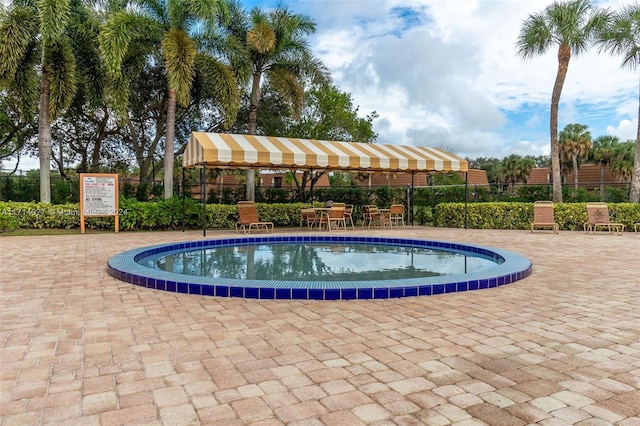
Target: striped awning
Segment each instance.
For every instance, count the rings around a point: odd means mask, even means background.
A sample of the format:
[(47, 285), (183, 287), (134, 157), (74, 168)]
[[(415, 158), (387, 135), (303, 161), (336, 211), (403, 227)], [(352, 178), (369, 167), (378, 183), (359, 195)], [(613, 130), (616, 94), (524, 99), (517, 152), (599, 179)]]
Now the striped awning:
[(183, 158), (183, 167), (199, 167), (204, 165), (215, 168), (307, 169), (322, 170), (388, 171), (422, 172), (429, 171), (468, 171), (468, 162), (448, 152), (437, 148), (315, 140), (233, 134), (193, 132), (186, 148)]

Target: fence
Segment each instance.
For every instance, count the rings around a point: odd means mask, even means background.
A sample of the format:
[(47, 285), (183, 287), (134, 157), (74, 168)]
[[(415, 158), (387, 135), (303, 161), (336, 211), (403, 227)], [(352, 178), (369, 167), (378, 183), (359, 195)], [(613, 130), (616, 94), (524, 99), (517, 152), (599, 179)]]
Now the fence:
[[(386, 206), (396, 202), (406, 202), (407, 195), (411, 195), (414, 206), (431, 207), (443, 202), (476, 202), (509, 201), (532, 202), (538, 200), (552, 200), (552, 185), (530, 185), (524, 184), (506, 185), (492, 184), (490, 185), (456, 185), (417, 187), (412, 194), (407, 194), (407, 187), (334, 186), (330, 187), (315, 186), (312, 193), (309, 187), (299, 191), (296, 187), (288, 188), (256, 187), (255, 198), (257, 202), (283, 203), (340, 200), (353, 205), (375, 204)], [(600, 197), (600, 182), (583, 184), (576, 190), (572, 184), (562, 185), (564, 202), (585, 202), (590, 201), (625, 202), (629, 201), (630, 183), (605, 182), (604, 196)], [(0, 173), (0, 201), (38, 202), (40, 197), (39, 188), (39, 176), (31, 174), (8, 175)], [(126, 198), (134, 198), (144, 201), (162, 197), (163, 185), (161, 181), (141, 182), (135, 178), (120, 178), (120, 195)], [(79, 203), (79, 177), (63, 178), (53, 175), (51, 179), (51, 204)], [(245, 188), (241, 184), (223, 185), (211, 183), (207, 185), (207, 202), (213, 204), (234, 204), (246, 198)], [(185, 182), (186, 194), (191, 197), (199, 198), (200, 186), (192, 179)], [(182, 195), (182, 181), (176, 179), (174, 193)]]

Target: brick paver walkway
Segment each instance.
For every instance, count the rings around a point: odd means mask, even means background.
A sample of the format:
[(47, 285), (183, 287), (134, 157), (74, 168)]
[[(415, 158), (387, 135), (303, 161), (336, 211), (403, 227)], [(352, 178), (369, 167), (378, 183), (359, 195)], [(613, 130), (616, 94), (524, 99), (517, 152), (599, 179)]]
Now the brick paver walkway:
[[(526, 255), (533, 263), (533, 276), (516, 283), (492, 289), (425, 297), (369, 301), (268, 301), (204, 297), (155, 291), (120, 282), (106, 274), (106, 261), (112, 254), (139, 246), (201, 238), (201, 231), (0, 238), (1, 323), (0, 358), (0, 425), (195, 425), (199, 424), (310, 425), (567, 425), (640, 425), (640, 234), (586, 235), (582, 232), (536, 233), (509, 231), (415, 228), (402, 230), (348, 231), (357, 234), (399, 235), (497, 246)], [(208, 238), (231, 233), (208, 231)]]

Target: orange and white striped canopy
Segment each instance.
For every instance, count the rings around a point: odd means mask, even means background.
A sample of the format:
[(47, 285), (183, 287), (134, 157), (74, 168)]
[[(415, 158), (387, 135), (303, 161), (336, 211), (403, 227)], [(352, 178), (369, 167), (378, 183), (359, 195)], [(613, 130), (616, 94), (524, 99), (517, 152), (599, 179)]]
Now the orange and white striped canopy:
[(192, 132), (183, 157), (183, 167), (200, 167), (204, 165), (215, 168), (309, 169), (320, 170), (387, 171), (421, 172), (430, 171), (468, 171), (468, 162), (448, 152), (437, 148), (315, 140), (218, 133)]

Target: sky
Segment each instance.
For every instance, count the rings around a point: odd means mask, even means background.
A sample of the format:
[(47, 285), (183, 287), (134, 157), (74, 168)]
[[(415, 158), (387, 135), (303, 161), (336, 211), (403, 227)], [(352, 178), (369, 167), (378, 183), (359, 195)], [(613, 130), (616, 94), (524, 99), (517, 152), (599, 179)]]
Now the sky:
[[(329, 67), (335, 84), (343, 91), (350, 93), (362, 116), (376, 111), (380, 117), (374, 121), (374, 129), (378, 134), (377, 142), (404, 145), (433, 146), (448, 149), (462, 157), (504, 157), (512, 154), (527, 155), (550, 155), (549, 116), (551, 96), (557, 69), (557, 47), (545, 54), (526, 61), (516, 55), (516, 42), (522, 24), (530, 14), (541, 12), (552, 2), (548, 0), (367, 0), (290, 0), (286, 3), (293, 12), (308, 15), (317, 23), (317, 31), (309, 38), (313, 51)], [(603, 135), (614, 135), (625, 141), (637, 137), (639, 71), (621, 67), (622, 59), (593, 49), (591, 53), (572, 57), (560, 101), (559, 130), (571, 123), (587, 124), (593, 138)], [(247, 8), (258, 6), (267, 9), (277, 6), (277, 1), (243, 0)], [(620, 1), (600, 1), (597, 6), (618, 10), (632, 0)]]
[[(522, 24), (530, 14), (542, 12), (551, 0), (303, 0), (282, 0), (293, 12), (307, 15), (316, 22), (317, 30), (309, 39), (313, 51), (329, 69), (335, 85), (351, 96), (362, 117), (374, 111), (380, 116), (373, 123), (378, 143), (441, 147), (463, 157), (505, 157), (512, 154), (527, 155), (550, 155), (549, 116), (551, 95), (557, 68), (557, 49), (525, 61), (516, 55), (516, 42)], [(588, 53), (572, 57), (560, 101), (559, 130), (571, 123), (587, 124), (593, 138), (603, 135), (616, 135), (623, 141), (636, 138), (640, 71), (620, 67), (623, 59), (593, 49)], [(278, 0), (242, 0), (247, 9), (257, 6), (266, 9), (277, 7)], [(618, 10), (633, 0), (602, 0), (597, 6)], [(37, 159), (28, 159), (21, 163), (21, 169), (37, 168)]]

